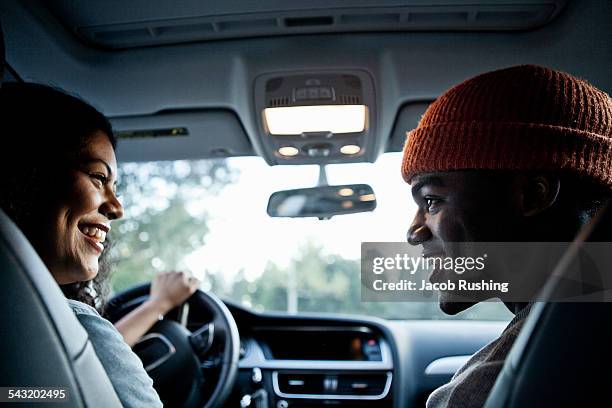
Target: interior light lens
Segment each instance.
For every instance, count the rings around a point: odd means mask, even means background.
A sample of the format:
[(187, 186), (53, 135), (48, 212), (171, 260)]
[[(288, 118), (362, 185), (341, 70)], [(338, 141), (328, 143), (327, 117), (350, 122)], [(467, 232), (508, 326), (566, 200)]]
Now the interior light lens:
[(299, 152), (300, 151), (296, 148), (291, 146), (283, 146), (285, 147), (281, 147), (278, 149), (278, 153), (283, 156), (288, 156), (288, 157), (292, 156), (296, 156)]
[(363, 202), (372, 201), (373, 201), (376, 199), (374, 194), (364, 194), (359, 197), (359, 200)]
[(275, 135), (298, 135), (309, 132), (330, 132), (336, 134), (361, 132), (365, 129), (367, 109), (366, 105), (320, 105), (316, 106), (298, 106), (286, 107), (266, 108), (263, 112), (265, 123), (270, 134)]
[(353, 208), (354, 205), (352, 201), (350, 201), (346, 200), (341, 203), (341, 207), (344, 209), (348, 209)]
[(354, 192), (351, 188), (342, 188), (338, 190), (338, 195), (345, 197), (351, 196), (355, 193)]
[(340, 148), (341, 153), (347, 155), (352, 155), (358, 153), (361, 149), (359, 146), (355, 145), (345, 145)]

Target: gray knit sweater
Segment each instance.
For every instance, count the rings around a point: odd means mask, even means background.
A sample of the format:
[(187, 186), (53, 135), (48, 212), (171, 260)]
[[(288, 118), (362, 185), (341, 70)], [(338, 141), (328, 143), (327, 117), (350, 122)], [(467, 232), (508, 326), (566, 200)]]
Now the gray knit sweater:
[(451, 381), (435, 390), (429, 397), (426, 404), (426, 408), (474, 408), (483, 406), (511, 348), (531, 308), (531, 304), (519, 311), (497, 339), (488, 344), (478, 351), (456, 372)]

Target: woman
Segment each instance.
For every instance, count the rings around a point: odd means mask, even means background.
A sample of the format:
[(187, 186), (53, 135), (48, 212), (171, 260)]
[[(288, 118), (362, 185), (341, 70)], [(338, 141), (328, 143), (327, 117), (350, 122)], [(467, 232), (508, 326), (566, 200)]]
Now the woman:
[(79, 99), (43, 85), (18, 83), (5, 83), (0, 91), (0, 126), (5, 140), (11, 139), (11, 150), (5, 149), (5, 157), (0, 162), (0, 206), (19, 226), (38, 253), (56, 281), (71, 299), (69, 304), (88, 333), (91, 341), (123, 405), (127, 407), (153, 407), (162, 405), (150, 379), (139, 360), (122, 337), (132, 344), (154, 324), (158, 317), (186, 300), (196, 289), (198, 281), (190, 280), (182, 273), (163, 274), (153, 281), (150, 299), (117, 324), (122, 334), (110, 323), (101, 317), (92, 306), (99, 306), (105, 291), (106, 270), (99, 260), (106, 249), (105, 239), (113, 221), (122, 217), (123, 209), (116, 195), (117, 164), (114, 151), (116, 143), (110, 124), (102, 114)]

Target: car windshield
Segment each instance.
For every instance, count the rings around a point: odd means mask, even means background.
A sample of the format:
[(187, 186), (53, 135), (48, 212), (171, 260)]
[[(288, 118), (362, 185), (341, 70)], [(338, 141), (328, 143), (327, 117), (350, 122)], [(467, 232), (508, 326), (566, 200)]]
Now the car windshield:
[(373, 212), (336, 216), (327, 220), (312, 218), (270, 218), (266, 211), (269, 195), (278, 190), (315, 186), (319, 175), (318, 166), (269, 166), (259, 157), (140, 163), (125, 163), (120, 166), (121, 182), (119, 188), (126, 215), (112, 229), (119, 232), (117, 240), (111, 237), (112, 249), (110, 256), (114, 271), (112, 283), (115, 292), (151, 279), (155, 273), (168, 270), (185, 270), (201, 280), (203, 289), (257, 311), (310, 312), (325, 312), (372, 315), (390, 319), (462, 319), (507, 320), (512, 316), (501, 302), (485, 302), (454, 316), (447, 316), (440, 311), (436, 302), (362, 302), (360, 291), (360, 251), (362, 242), (403, 242), (416, 208), (408, 185), (402, 180), (400, 172), (401, 153), (386, 153), (375, 163), (338, 164), (326, 166), (329, 184), (366, 183), (372, 186), (377, 198), (377, 207)]

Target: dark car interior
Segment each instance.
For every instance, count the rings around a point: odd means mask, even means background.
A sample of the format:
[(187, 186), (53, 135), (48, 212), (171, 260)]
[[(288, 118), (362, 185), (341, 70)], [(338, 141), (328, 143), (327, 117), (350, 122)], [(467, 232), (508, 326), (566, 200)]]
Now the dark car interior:
[[(6, 59), (2, 81), (31, 81), (61, 86), (96, 104), (111, 121), (120, 139), (117, 154), (119, 162), (136, 162), (259, 156), (270, 166), (375, 163), (380, 155), (402, 151), (406, 131), (415, 127), (427, 106), (444, 90), (472, 75), (506, 66), (533, 63), (558, 68), (587, 79), (609, 94), (612, 90), (610, 71), (612, 3), (605, 1), (526, 0), (432, 1), (380, 1), (244, 2), (144, 1), (118, 2), (30, 1), (6, 0), (0, 7)], [(422, 407), (431, 391), (445, 383), (478, 350), (500, 334), (508, 322), (483, 320), (393, 319), (359, 314), (261, 311), (208, 291), (198, 291), (185, 305), (169, 313), (135, 348), (166, 406), (197, 407)], [(66, 304), (64, 296), (31, 245), (9, 218), (0, 210), (0, 327), (2, 364), (0, 386), (67, 387), (73, 392), (64, 407), (117, 407), (121, 405), (86, 333)], [(609, 304), (536, 303), (487, 400), (486, 407), (607, 406), (612, 337), (609, 325), (612, 309)], [(261, 114), (265, 108), (291, 105), (301, 90), (305, 98), (324, 99), (331, 88), (336, 96), (367, 105), (367, 127), (340, 139), (314, 134), (312, 138), (293, 138), (296, 155), (281, 154), (287, 139), (272, 134)], [(554, 272), (560, 277), (582, 242), (608, 240), (612, 217), (608, 207), (583, 229)], [(117, 293), (109, 304), (106, 317), (113, 323), (147, 299), (148, 283)], [(552, 298), (558, 281), (552, 278), (543, 291)], [(342, 153), (346, 145), (358, 146), (357, 154)], [(308, 90), (298, 88), (305, 78), (314, 79)], [(4, 154), (10, 154), (10, 135), (5, 135)]]

